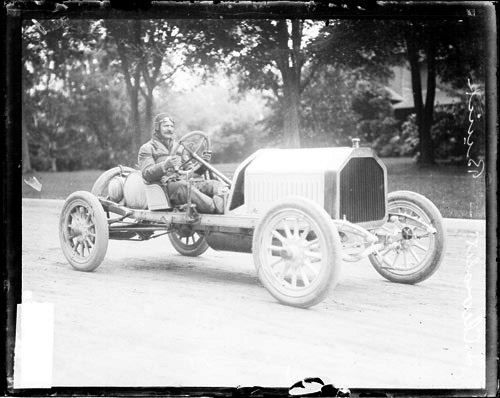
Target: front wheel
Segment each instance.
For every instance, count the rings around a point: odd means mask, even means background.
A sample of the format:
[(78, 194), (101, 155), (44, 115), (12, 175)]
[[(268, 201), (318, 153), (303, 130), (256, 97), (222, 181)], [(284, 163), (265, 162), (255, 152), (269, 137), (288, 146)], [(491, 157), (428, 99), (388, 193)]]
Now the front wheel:
[(92, 271), (98, 267), (104, 259), (107, 249), (109, 237), (109, 230), (105, 212), (99, 200), (91, 193), (84, 191), (77, 191), (69, 196), (65, 202), (61, 213), (59, 225), (59, 234), (61, 247), (66, 258), (72, 267), (80, 271)]
[(201, 255), (207, 250), (209, 246), (204, 236), (200, 235), (195, 231), (189, 230), (186, 231), (182, 230), (175, 230), (168, 234), (171, 243), (175, 250), (181, 254), (185, 256), (195, 257)]
[(339, 236), (335, 226), (327, 212), (320, 206), (314, 202), (303, 198), (290, 198), (279, 201), (268, 210), (258, 225), (254, 233), (252, 250), (255, 264), (260, 281), (277, 300), (284, 304), (299, 307), (306, 308), (321, 302), (328, 294), (338, 281), (340, 273), (341, 255), (341, 246)]
[(440, 212), (433, 203), (422, 195), (409, 191), (397, 191), (388, 194), (388, 221), (383, 228), (391, 233), (383, 236), (385, 240), (385, 247), (381, 250), (375, 252), (369, 256), (370, 262), (379, 273), (388, 280), (400, 283), (413, 284), (421, 282), (428, 278), (437, 270), (441, 263), (445, 252), (444, 226)]

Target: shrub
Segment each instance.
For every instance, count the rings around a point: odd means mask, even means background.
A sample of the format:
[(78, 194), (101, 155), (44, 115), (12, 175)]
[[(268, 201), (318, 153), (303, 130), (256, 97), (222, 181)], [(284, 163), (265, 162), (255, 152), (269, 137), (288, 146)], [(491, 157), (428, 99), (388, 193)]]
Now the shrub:
[[(434, 114), (434, 121), (431, 131), (431, 136), (433, 141), (434, 153), (435, 159), (447, 162), (457, 162), (462, 163), (466, 162), (467, 158), (475, 158), (479, 156), (484, 156), (485, 150), (485, 136), (483, 120), (484, 116), (478, 113), (479, 106), (470, 115), (472, 123), (469, 120), (469, 112), (467, 99), (460, 103), (445, 107), (443, 106), (436, 108)], [(419, 140), (415, 114), (411, 114), (402, 126), (401, 133), (401, 138), (398, 142), (401, 147), (400, 155), (413, 155), (417, 153)], [(466, 142), (469, 137), (470, 149)], [(471, 131), (470, 139), (468, 132)]]

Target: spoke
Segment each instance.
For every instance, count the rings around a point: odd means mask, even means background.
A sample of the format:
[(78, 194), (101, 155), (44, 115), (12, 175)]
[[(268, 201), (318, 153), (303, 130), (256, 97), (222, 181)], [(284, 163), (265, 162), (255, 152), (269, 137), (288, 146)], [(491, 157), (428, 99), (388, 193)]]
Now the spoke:
[(280, 252), (283, 248), (283, 246), (268, 245), (268, 250), (274, 250)]
[(90, 251), (86, 240), (83, 241), (82, 255), (85, 256), (85, 249), (87, 249), (87, 254), (90, 254)]
[(319, 247), (319, 239), (315, 239), (311, 241), (307, 241), (307, 245), (306, 243), (305, 248), (313, 249), (313, 247), (317, 246), (318, 249)]
[(68, 239), (70, 239), (70, 240), (78, 236), (80, 234), (76, 233), (73, 233), (72, 230), (74, 228), (71, 228), (71, 226), (69, 226), (69, 229), (71, 229), (71, 230), (68, 230), (67, 233)]
[(413, 242), (413, 246), (418, 248), (423, 251), (427, 252), (429, 250), (418, 243), (417, 242)]
[(295, 268), (292, 273), (292, 275), (291, 284), (295, 287), (297, 287), (297, 271)]
[(277, 260), (270, 264), (269, 263), (269, 267), (272, 269), (274, 268), (279, 264), (285, 261), (284, 260), (282, 257), (279, 257)]
[(287, 263), (281, 258), (271, 266), (271, 271), (278, 279), (282, 279), (284, 278), (284, 274)]
[(385, 255), (382, 255), (381, 258), (382, 258), (382, 262), (386, 264), (390, 267), (392, 267), (392, 266), (387, 260), (385, 257)]
[[(406, 225), (407, 226), (409, 225), (415, 227), (425, 229), (430, 225), (430, 222), (429, 222), (423, 218), (419, 217), (418, 215), (414, 216), (410, 214), (395, 212), (390, 211), (390, 214), (398, 217), (398, 223), (402, 223)], [(399, 218), (405, 218), (405, 221), (400, 220)], [(414, 224), (409, 223), (411, 220)]]
[(303, 282), (304, 282), (304, 286), (308, 286), (310, 283), (310, 281), (304, 269), (304, 267), (301, 267), (300, 270), (301, 277)]
[(287, 242), (286, 241), (286, 238), (281, 235), (277, 230), (273, 230), (271, 234), (283, 243)]
[(413, 249), (413, 248), (410, 247), (409, 250), (410, 253), (417, 262), (418, 265), (421, 261), (421, 260), (416, 254)]
[(204, 136), (202, 140), (200, 140), (200, 142), (195, 151), (192, 151), (198, 154), (198, 152), (203, 145), (205, 145), (205, 139)]
[(294, 227), (293, 236), (298, 238), (299, 236), (300, 231), (299, 230), (299, 225), (298, 220), (296, 217), (294, 220)]
[(291, 238), (292, 236), (292, 234), (289, 226), (286, 219), (283, 219), (283, 224), (285, 231), (286, 236), (287, 238)]
[(94, 247), (94, 245), (92, 241), (87, 237), (86, 240), (88, 249), (90, 249)]
[(304, 259), (304, 261), (303, 263), (305, 267), (309, 269), (312, 273), (314, 277), (317, 276), (318, 272), (318, 271), (312, 264), (308, 259)]
[(386, 257), (384, 256), (389, 253), (392, 249), (393, 251), (393, 249), (389, 247), (387, 248), (386, 248), (381, 252), (377, 250), (376, 253), (382, 257)]
[(80, 255), (79, 251), (78, 250), (78, 249), (81, 244), (81, 242), (79, 241), (77, 241), (74, 247), (73, 248), (73, 249), (77, 255)]
[(311, 225), (307, 224), (300, 236), (301, 238), (305, 240), (307, 236), (310, 231), (310, 226)]
[(322, 260), (322, 256), (321, 253), (315, 252), (309, 250), (305, 250), (307, 251), (304, 251), (304, 255), (305, 255), (314, 259), (321, 260)]
[(405, 250), (403, 253), (403, 256), (404, 266), (407, 270), (409, 268), (408, 265), (407, 258), (407, 254)]
[(285, 279), (288, 274), (288, 272), (290, 268), (290, 263), (286, 262), (288, 263), (285, 263), (285, 265), (282, 276), (282, 279)]
[(396, 267), (395, 266), (395, 265), (400, 254), (400, 251), (396, 251), (396, 254), (392, 263), (391, 267), (394, 268), (398, 268)]

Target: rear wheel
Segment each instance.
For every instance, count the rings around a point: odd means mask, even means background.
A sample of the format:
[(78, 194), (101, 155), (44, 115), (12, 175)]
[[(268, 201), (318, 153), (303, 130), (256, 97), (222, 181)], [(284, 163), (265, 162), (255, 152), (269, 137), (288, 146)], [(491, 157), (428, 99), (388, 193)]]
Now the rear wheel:
[(174, 248), (181, 254), (187, 256), (194, 257), (198, 256), (202, 254), (207, 250), (209, 246), (204, 236), (200, 235), (194, 230), (175, 230), (168, 234), (171, 243)]
[(268, 291), (280, 302), (287, 305), (306, 308), (321, 302), (328, 294), (338, 281), (340, 272), (341, 256), (341, 247), (338, 232), (330, 217), (323, 208), (314, 202), (303, 198), (289, 198), (278, 202), (269, 209), (255, 230), (253, 240), (253, 257), (259, 278)]
[(443, 222), (440, 212), (432, 202), (420, 194), (408, 191), (398, 191), (388, 194), (388, 221), (383, 228), (392, 233), (387, 235), (385, 248), (376, 252), (369, 256), (370, 261), (376, 270), (387, 279), (394, 282), (413, 284), (423, 281), (428, 278), (437, 270), (441, 263), (445, 252), (445, 243)]
[(60, 242), (64, 255), (72, 267), (80, 271), (91, 271), (95, 269), (100, 265), (104, 258), (107, 250), (109, 235), (108, 225), (105, 213), (99, 200), (91, 193), (84, 191), (77, 191), (68, 197), (63, 207), (60, 218), (59, 229)]

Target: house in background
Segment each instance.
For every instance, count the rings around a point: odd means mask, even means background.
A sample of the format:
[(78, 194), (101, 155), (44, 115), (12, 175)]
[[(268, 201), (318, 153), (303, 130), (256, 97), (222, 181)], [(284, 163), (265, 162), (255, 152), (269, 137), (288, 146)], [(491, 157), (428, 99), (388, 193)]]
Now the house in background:
[[(393, 67), (394, 76), (386, 87), (391, 102), (393, 106), (395, 117), (399, 122), (404, 122), (410, 114), (415, 113), (410, 70), (406, 67)], [(445, 106), (459, 103), (462, 99), (458, 96), (454, 96), (447, 92), (439, 88), (442, 84), (437, 77), (434, 106)], [(425, 88), (427, 80), (427, 69), (424, 64), (421, 69), (421, 75), (422, 87)], [(426, 93), (426, 89), (423, 89), (423, 97), (425, 102)]]

